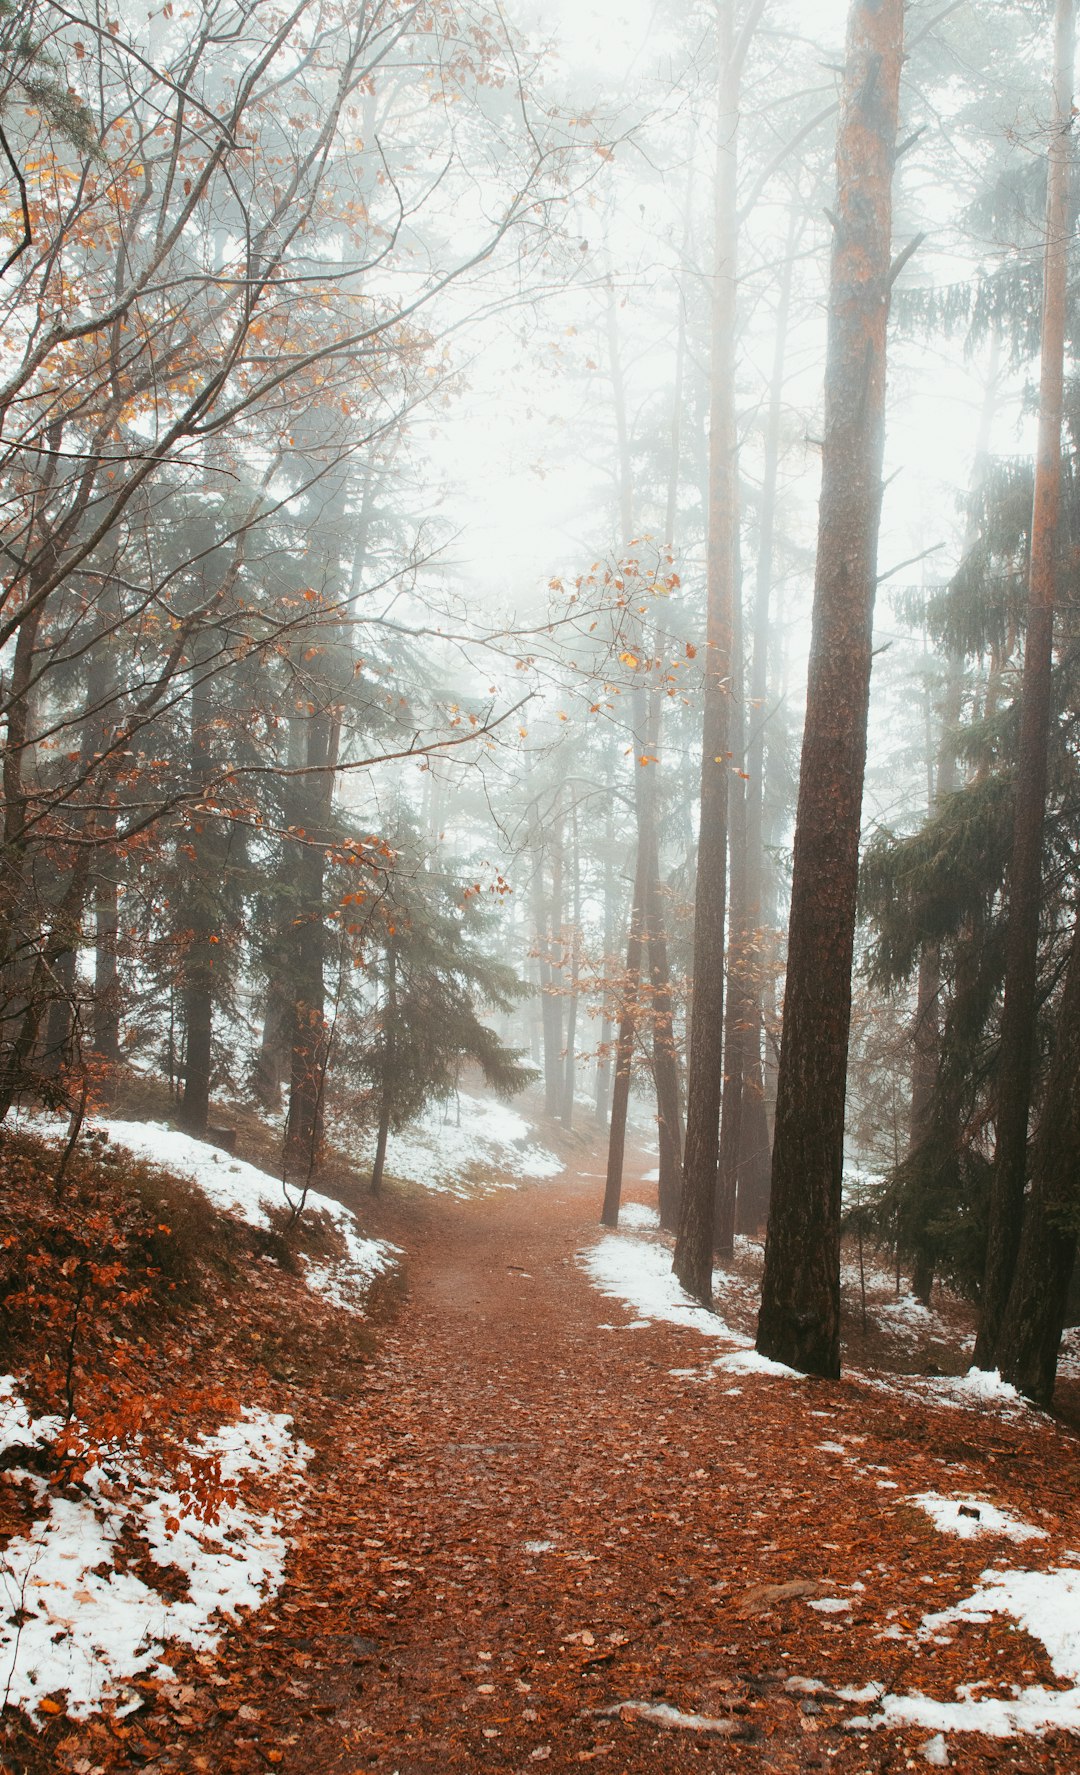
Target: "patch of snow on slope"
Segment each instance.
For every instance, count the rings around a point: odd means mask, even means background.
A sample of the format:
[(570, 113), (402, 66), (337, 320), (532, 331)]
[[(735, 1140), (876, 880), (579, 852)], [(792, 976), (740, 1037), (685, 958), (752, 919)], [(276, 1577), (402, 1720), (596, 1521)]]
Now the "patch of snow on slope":
[(619, 1220), (621, 1227), (637, 1230), (659, 1230), (659, 1213), (657, 1209), (646, 1204), (635, 1202), (627, 1202), (620, 1205)]
[(939, 1389), (955, 1393), (962, 1398), (1011, 1403), (1019, 1403), (1020, 1397), (1015, 1387), (1003, 1380), (998, 1370), (987, 1371), (972, 1366), (966, 1375), (958, 1379), (938, 1383)]
[(784, 1364), (766, 1357), (753, 1348), (743, 1348), (719, 1358), (712, 1365), (715, 1369), (738, 1374), (757, 1374), (802, 1379), (799, 1372)]
[[(158, 1123), (96, 1118), (87, 1128), (99, 1129), (136, 1158), (194, 1183), (214, 1206), (263, 1231), (272, 1227), (270, 1210), (290, 1207), (299, 1194), (291, 1188), (287, 1196), (280, 1179), (201, 1140)], [(388, 1242), (364, 1238), (358, 1233), (353, 1213), (338, 1201), (309, 1190), (305, 1206), (313, 1213), (327, 1216), (345, 1246), (346, 1257), (324, 1265), (309, 1259), (305, 1272), (306, 1285), (338, 1307), (361, 1312), (364, 1294), (375, 1276), (394, 1267), (396, 1248)], [(56, 1116), (22, 1115), (19, 1122), (31, 1131), (51, 1139), (66, 1129), (66, 1122)]]
[(1046, 1530), (1027, 1523), (981, 1498), (970, 1496), (949, 1498), (933, 1493), (920, 1493), (906, 1500), (925, 1511), (939, 1530), (967, 1539), (988, 1534), (1003, 1535), (1017, 1543), (1036, 1538), (1046, 1538)]
[(390, 1175), (440, 1193), (467, 1196), (478, 1187), (500, 1188), (506, 1178), (541, 1179), (553, 1177), (565, 1170), (562, 1161), (534, 1140), (530, 1124), (508, 1105), (460, 1093), (455, 1105), (432, 1105), (412, 1126), (389, 1137), (385, 1167)]
[(984, 1623), (994, 1614), (1012, 1616), (1018, 1627), (1043, 1643), (1055, 1675), (1073, 1686), (1057, 1691), (1034, 1685), (1017, 1691), (1013, 1696), (974, 1698), (970, 1693), (953, 1702), (939, 1702), (919, 1693), (905, 1695), (881, 1694), (876, 1713), (848, 1721), (849, 1729), (922, 1726), (934, 1732), (978, 1732), (992, 1737), (1041, 1736), (1058, 1729), (1080, 1734), (1080, 1568), (1056, 1568), (1044, 1572), (987, 1570), (982, 1575), (982, 1587), (949, 1609), (924, 1617), (919, 1636), (928, 1639), (954, 1623)]
[[(162, 1657), (165, 1644), (174, 1638), (200, 1650), (215, 1649), (226, 1621), (243, 1609), (258, 1609), (281, 1585), (288, 1546), (279, 1518), (238, 1502), (221, 1506), (217, 1524), (204, 1523), (182, 1509), (180, 1497), (117, 1452), (109, 1456), (109, 1477), (97, 1465), (86, 1474), (86, 1498), (50, 1497), (49, 1512), (25, 1535), (12, 1538), (0, 1558), (0, 1681), (3, 1702), (34, 1712), (45, 1697), (63, 1692), (69, 1715), (85, 1718), (107, 1699), (119, 1700), (121, 1712), (139, 1703), (126, 1686), (139, 1675), (172, 1676)], [(193, 1445), (193, 1456), (218, 1456), (224, 1479), (238, 1484), (248, 1475), (297, 1477), (311, 1452), (292, 1435), (288, 1416), (249, 1410), (240, 1421)], [(125, 1530), (141, 1539), (155, 1564), (180, 1570), (187, 1581), (187, 1596), (171, 1600), (129, 1569), (117, 1546)], [(47, 1441), (57, 1428), (55, 1419), (30, 1420), (10, 1377), (0, 1381), (0, 1411), (9, 1440), (26, 1445)], [(45, 1485), (32, 1474), (14, 1470), (12, 1477), (27, 1480), (41, 1497)], [(165, 1525), (172, 1519), (180, 1524), (173, 1533)]]
[(644, 1322), (660, 1320), (693, 1328), (703, 1335), (736, 1343), (740, 1341), (720, 1317), (692, 1301), (672, 1273), (670, 1251), (667, 1246), (617, 1234), (607, 1234), (594, 1246), (579, 1255), (579, 1260), (601, 1293), (620, 1300), (632, 1308)]

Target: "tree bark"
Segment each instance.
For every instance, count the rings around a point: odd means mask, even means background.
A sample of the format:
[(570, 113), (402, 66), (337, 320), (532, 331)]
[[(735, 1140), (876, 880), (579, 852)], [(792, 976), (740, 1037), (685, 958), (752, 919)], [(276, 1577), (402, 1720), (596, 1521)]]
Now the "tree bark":
[(752, 641), (746, 765), (746, 918), (756, 946), (757, 976), (752, 984), (744, 1042), (739, 1185), (736, 1201), (736, 1229), (744, 1234), (757, 1232), (767, 1220), (770, 1186), (770, 1132), (766, 1109), (762, 1050), (764, 1037), (763, 904), (766, 866), (764, 817), (771, 640), (770, 609), (772, 601), (784, 380), (795, 252), (805, 212), (794, 200), (789, 215), (788, 231), (776, 311), (774, 349), (764, 441), (764, 455), (752, 620)]
[(394, 942), (391, 938), (387, 953), (387, 986), (384, 1010), (384, 1046), (378, 1130), (370, 1186), (373, 1195), (381, 1194), (393, 1101), (397, 1006), (397, 955)]
[(1054, 1390), (1059, 1349), (1077, 1246), (1077, 1209), (1080, 1202), (1080, 922), (1074, 929), (1067, 973), (1056, 1020), (1054, 1050), (1032, 1154), (1031, 1183), (1024, 1214), (1023, 1230), (1007, 1307), (998, 1338), (997, 1355), (1002, 1377), (1033, 1401), (1049, 1408)]
[(573, 874), (572, 932), (570, 938), (571, 968), (571, 986), (567, 1012), (566, 1036), (562, 1090), (561, 1117), (563, 1125), (568, 1132), (572, 1130), (573, 1122), (576, 1066), (575, 1051), (580, 975), (581, 933), (581, 866), (577, 804), (570, 808), (571, 839), (571, 863)]
[(709, 433), (706, 639), (703, 696), (703, 735), (695, 909), (687, 1119), (680, 1223), (673, 1268), (684, 1288), (704, 1305), (711, 1305), (714, 1204), (723, 1073), (724, 951), (728, 798), (730, 690), (737, 503), (734, 373), (735, 369), (737, 212), (736, 207), (739, 64), (735, 52), (733, 0), (724, 0), (718, 9), (720, 79), (714, 193), (714, 266), (710, 329), (710, 429)]
[[(729, 899), (724, 1047), (724, 1072), (714, 1222), (714, 1253), (726, 1258), (733, 1257), (742, 1139), (746, 1073), (749, 1060), (748, 1037), (752, 1019), (752, 989), (751, 984), (753, 933), (749, 910), (746, 778), (740, 773), (732, 783), (728, 840), (728, 877)], [(744, 677), (742, 655), (741, 595), (738, 586), (733, 604), (731, 743), (733, 758), (743, 773), (745, 748)]]
[[(667, 1230), (677, 1230), (680, 1209), (682, 1140), (678, 1063), (666, 928), (660, 878), (658, 805), (662, 695), (655, 685), (650, 695), (645, 737), (645, 755), (654, 761), (639, 771), (639, 839), (644, 896), (643, 917), (650, 978), (654, 1086), (656, 1091), (659, 1156), (659, 1209), (661, 1226)], [(656, 652), (662, 651), (658, 636)]]
[(286, 1169), (290, 1176), (306, 1181), (317, 1162), (322, 1139), (322, 1111), (325, 1070), (328, 1057), (324, 970), (326, 942), (324, 896), (325, 860), (334, 782), (333, 766), (338, 759), (339, 717), (326, 710), (304, 716), (306, 763), (315, 774), (301, 779), (299, 802), (303, 812), (297, 824), (303, 836), (289, 841), (292, 846), (297, 913), (293, 924), (293, 951), (290, 972), (291, 1062), (285, 1148)]
[(805, 1372), (834, 1377), (839, 1374), (839, 1275), (844, 1113), (854, 931), (884, 437), (886, 330), (890, 291), (891, 183), (896, 137), (904, 16), (902, 0), (854, 0), (850, 13), (837, 151), (837, 205), (831, 267), (822, 480), (811, 653), (794, 848), (789, 944), (772, 1171), (772, 1190), (757, 1346), (761, 1353)]
[(640, 983), (643, 943), (643, 910), (646, 888), (642, 864), (642, 852), (639, 845), (637, 866), (631, 904), (625, 981), (616, 1050), (605, 1189), (600, 1223), (611, 1228), (618, 1225), (625, 1144), (625, 1136), (633, 1056), (637, 996)]
[(979, 1328), (973, 1360), (982, 1369), (994, 1367), (1023, 1224), (1028, 1120), (1034, 1057), (1038, 938), (1042, 880), (1042, 840), (1046, 793), (1048, 741), (1052, 710), (1052, 665), (1057, 542), (1061, 487), (1061, 457), (1068, 266), (1073, 64), (1075, 49), (1075, 0), (1057, 0), (1055, 14), (1054, 89), (1046, 206), (1038, 436), (1032, 521), (1019, 750), (1013, 802), (1013, 840), (1009, 873), (1005, 980), (996, 1092), (996, 1145)]

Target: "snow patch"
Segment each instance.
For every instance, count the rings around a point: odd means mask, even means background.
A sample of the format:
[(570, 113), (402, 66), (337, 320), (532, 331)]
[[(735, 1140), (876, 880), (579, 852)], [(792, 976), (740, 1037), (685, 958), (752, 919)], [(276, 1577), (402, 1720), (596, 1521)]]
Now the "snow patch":
[(972, 1366), (966, 1376), (941, 1385), (963, 1396), (979, 1400), (989, 1400), (1019, 1403), (1020, 1397), (1016, 1388), (1002, 1379), (999, 1370), (988, 1371)]
[(949, 1498), (933, 1493), (920, 1493), (906, 1500), (926, 1512), (939, 1530), (968, 1540), (987, 1534), (1003, 1535), (1017, 1543), (1036, 1538), (1046, 1538), (1046, 1531), (1002, 1510), (981, 1498), (970, 1496)]
[(719, 1358), (713, 1364), (714, 1368), (732, 1373), (757, 1374), (802, 1379), (798, 1371), (784, 1364), (768, 1358), (751, 1348), (743, 1348)]
[(435, 1192), (467, 1197), (481, 1191), (505, 1187), (506, 1180), (543, 1179), (558, 1176), (566, 1167), (553, 1153), (535, 1141), (529, 1122), (505, 1104), (460, 1093), (452, 1104), (433, 1104), (408, 1129), (389, 1135), (385, 1169), (392, 1176)]
[(903, 1695), (881, 1694), (878, 1713), (848, 1721), (849, 1729), (921, 1726), (935, 1733), (978, 1732), (992, 1737), (1041, 1736), (1058, 1729), (1080, 1734), (1080, 1568), (1056, 1568), (1044, 1572), (987, 1570), (982, 1573), (982, 1587), (949, 1609), (923, 1617), (920, 1638), (935, 1638), (943, 1627), (958, 1623), (984, 1623), (994, 1614), (1012, 1616), (1018, 1627), (1043, 1643), (1055, 1675), (1073, 1686), (1057, 1691), (1037, 1685), (1018, 1690), (1010, 1697), (974, 1697), (970, 1689), (958, 1691), (960, 1699), (941, 1703), (919, 1693)]
[(718, 1718), (701, 1714), (684, 1712), (668, 1704), (633, 1700), (625, 1700), (599, 1711), (603, 1717), (622, 1717), (629, 1715), (671, 1728), (729, 1736), (734, 1735), (738, 1728), (731, 1718)]
[(612, 1233), (602, 1237), (594, 1247), (579, 1254), (579, 1261), (601, 1293), (622, 1301), (638, 1315), (638, 1325), (662, 1321), (693, 1328), (705, 1336), (737, 1342), (736, 1336), (720, 1317), (697, 1304), (686, 1293), (672, 1273), (670, 1251), (666, 1246)]
[[(271, 1210), (292, 1206), (300, 1194), (268, 1173), (201, 1140), (158, 1123), (95, 1118), (91, 1126), (138, 1159), (176, 1175), (196, 1186), (214, 1206), (255, 1228), (266, 1231), (272, 1228)], [(374, 1277), (394, 1267), (398, 1249), (389, 1242), (365, 1238), (358, 1232), (353, 1212), (335, 1200), (309, 1189), (306, 1198), (305, 1210), (328, 1217), (345, 1246), (346, 1257), (325, 1264), (308, 1259), (304, 1278), (309, 1289), (345, 1311), (362, 1312), (364, 1297)], [(21, 1112), (19, 1124), (48, 1139), (64, 1132), (67, 1124), (59, 1117)]]
[(660, 1225), (658, 1210), (646, 1204), (635, 1202), (627, 1202), (620, 1206), (619, 1223), (622, 1227), (638, 1230), (658, 1230)]
[[(111, 1698), (123, 1713), (141, 1700), (126, 1687), (136, 1676), (172, 1677), (161, 1656), (168, 1640), (179, 1640), (199, 1650), (214, 1650), (227, 1620), (235, 1620), (240, 1609), (258, 1609), (282, 1584), (288, 1544), (277, 1515), (255, 1511), (241, 1500), (221, 1507), (217, 1524), (207, 1524), (183, 1509), (179, 1494), (156, 1482), (140, 1465), (116, 1452), (110, 1454), (108, 1475), (98, 1465), (87, 1471), (85, 1498), (50, 1497), (48, 1513), (25, 1535), (12, 1538), (0, 1558), (0, 1675), (3, 1702), (34, 1713), (44, 1698), (62, 1692), (71, 1717), (85, 1717)], [(295, 1480), (311, 1452), (293, 1436), (289, 1417), (249, 1409), (240, 1421), (192, 1444), (193, 1457), (219, 1457), (223, 1479), (238, 1485), (246, 1476), (287, 1475)], [(117, 1545), (125, 1530), (140, 1538), (152, 1563), (183, 1573), (188, 1595), (172, 1600), (126, 1567)], [(42, 1443), (56, 1432), (54, 1419), (30, 1420), (10, 1378), (2, 1380), (4, 1427), (17, 1431), (15, 1442)], [(11, 1476), (28, 1481), (41, 1497), (45, 1484), (32, 1474), (16, 1469)]]

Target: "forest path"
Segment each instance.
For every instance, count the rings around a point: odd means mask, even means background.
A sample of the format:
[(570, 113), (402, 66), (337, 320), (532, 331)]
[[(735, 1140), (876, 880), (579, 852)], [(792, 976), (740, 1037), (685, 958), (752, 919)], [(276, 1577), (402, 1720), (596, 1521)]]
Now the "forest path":
[[(929, 1731), (852, 1733), (842, 1723), (866, 1707), (820, 1703), (784, 1684), (791, 1677), (953, 1696), (960, 1681), (1054, 1682), (1043, 1648), (1000, 1617), (928, 1652), (915, 1635), (922, 1614), (968, 1595), (996, 1551), (1030, 1565), (1009, 1543), (941, 1535), (904, 1497), (921, 1490), (974, 1490), (1030, 1519), (1037, 1501), (1054, 1536), (1076, 1537), (1075, 1440), (1044, 1420), (925, 1408), (856, 1380), (834, 1384), (712, 1371), (717, 1346), (692, 1329), (661, 1323), (633, 1326), (633, 1313), (591, 1287), (576, 1254), (596, 1241), (601, 1179), (580, 1175), (467, 1201), (438, 1196), (406, 1205), (395, 1230), (407, 1248), (408, 1296), (351, 1399), (328, 1400), (298, 1427), (316, 1446), (306, 1520), (283, 1596), (252, 1620), (247, 1638), (254, 1729), (234, 1726), (235, 1761), (218, 1754), (209, 1767), (251, 1769), (254, 1751), (310, 1775), (578, 1768), (594, 1761), (606, 1771), (904, 1769)], [(1045, 1770), (1047, 1741), (997, 1742), (965, 1735), (949, 1741), (955, 1767)], [(660, 1703), (721, 1722), (730, 1736), (605, 1711), (620, 1702)], [(1080, 1770), (1080, 1740), (1059, 1734), (1052, 1766)], [(624, 1194), (641, 1199), (656, 1192), (631, 1175)]]

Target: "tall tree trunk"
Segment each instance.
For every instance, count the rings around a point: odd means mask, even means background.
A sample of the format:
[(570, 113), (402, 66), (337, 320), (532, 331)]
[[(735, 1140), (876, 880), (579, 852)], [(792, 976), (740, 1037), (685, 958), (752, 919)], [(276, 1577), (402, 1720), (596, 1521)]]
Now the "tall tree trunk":
[(758, 965), (751, 985), (743, 1050), (743, 1085), (740, 1123), (740, 1171), (736, 1205), (736, 1228), (743, 1233), (757, 1232), (767, 1219), (770, 1181), (770, 1133), (765, 1101), (763, 1058), (765, 985), (761, 954), (766, 866), (764, 818), (772, 602), (784, 381), (795, 253), (804, 220), (803, 207), (793, 200), (789, 214), (787, 239), (778, 295), (766, 426), (752, 620), (752, 640), (749, 706), (747, 712), (746, 850), (746, 922), (754, 937)]
[[(184, 902), (186, 937), (181, 996), (185, 1034), (184, 1086), (179, 1113), (179, 1121), (188, 1134), (204, 1137), (208, 1124), (212, 1066), (213, 1017), (218, 988), (219, 958), (222, 953), (220, 925), (226, 850), (214, 815), (200, 811), (194, 818), (189, 838), (194, 852)], [(191, 786), (195, 791), (211, 777), (214, 762), (211, 738), (214, 711), (209, 678), (209, 661), (220, 645), (220, 637), (212, 630), (198, 637), (190, 704), (189, 764)]]
[(1031, 1182), (1024, 1213), (1023, 1230), (1008, 1302), (998, 1339), (997, 1354), (1002, 1376), (1035, 1402), (1048, 1408), (1053, 1396), (1062, 1329), (1077, 1247), (1077, 1212), (1080, 1201), (1080, 921), (1074, 928), (1068, 968), (1056, 1020), (1054, 1050), (1032, 1153)]
[(570, 810), (571, 839), (570, 856), (573, 882), (572, 929), (570, 934), (571, 986), (568, 1005), (561, 1113), (562, 1122), (567, 1131), (571, 1131), (573, 1122), (576, 1062), (575, 1048), (580, 975), (581, 931), (581, 864), (577, 805), (573, 804)]
[(530, 819), (533, 862), (531, 894), (541, 1018), (542, 1054), (545, 1094), (545, 1114), (554, 1119), (559, 1113), (562, 1077), (562, 1015), (555, 974), (555, 914), (545, 889), (545, 864), (549, 841), (541, 822), (539, 803), (533, 803)]
[(788, 956), (772, 1172), (772, 1192), (757, 1342), (758, 1351), (808, 1373), (839, 1375), (840, 1235), (844, 1115), (851, 981), (884, 439), (886, 332), (890, 288), (891, 182), (895, 150), (904, 17), (903, 0), (855, 0), (851, 8), (837, 150), (837, 202), (831, 268), (822, 478), (812, 640), (795, 838)]
[[(610, 742), (605, 751), (605, 787), (603, 881), (604, 950), (603, 972), (606, 976), (613, 965), (616, 921), (615, 895), (616, 883), (613, 862), (614, 842), (613, 750)], [(608, 1125), (612, 1070), (610, 1048), (612, 1028), (610, 993), (605, 989), (602, 997), (600, 1043), (597, 1061), (595, 1088), (595, 1120), (602, 1129)]]
[(299, 799), (304, 813), (297, 823), (305, 837), (292, 840), (297, 913), (293, 927), (293, 951), (290, 971), (291, 1041), (290, 1085), (285, 1148), (286, 1169), (290, 1176), (305, 1182), (317, 1162), (322, 1139), (322, 1108), (328, 1050), (324, 971), (326, 942), (324, 894), (325, 862), (339, 740), (339, 719), (333, 712), (317, 712), (305, 716), (306, 763), (313, 774), (303, 778)]
[(259, 1104), (269, 1112), (278, 1113), (281, 1105), (281, 1084), (286, 1037), (287, 1009), (279, 982), (271, 981), (265, 1000), (260, 1045), (253, 1072), (252, 1089)]
[(687, 1292), (707, 1306), (711, 1304), (713, 1222), (723, 1071), (724, 962), (731, 672), (736, 530), (738, 516), (734, 377), (735, 371), (737, 209), (737, 145), (740, 60), (736, 53), (733, 0), (718, 5), (718, 58), (720, 69), (714, 197), (714, 264), (710, 332), (710, 407), (708, 476), (706, 641), (703, 694), (703, 734), (695, 908), (687, 1116), (682, 1203), (673, 1270)]
[[(678, 1066), (666, 928), (660, 876), (658, 807), (660, 758), (660, 733), (663, 698), (656, 685), (650, 695), (645, 738), (645, 755), (655, 761), (640, 772), (639, 838), (644, 896), (643, 916), (650, 978), (653, 1045), (653, 1073), (656, 1096), (659, 1154), (659, 1207), (661, 1227), (672, 1231), (677, 1230), (681, 1196), (681, 1158), (682, 1138)], [(657, 654), (661, 654), (661, 638), (657, 639)]]
[(1070, 236), (1069, 203), (1076, 0), (1056, 0), (1053, 110), (1047, 186), (1038, 437), (1033, 505), (1019, 750), (1013, 801), (1013, 839), (1008, 881), (1005, 984), (996, 1090), (996, 1145), (979, 1328), (973, 1360), (982, 1368), (995, 1367), (998, 1341), (1010, 1289), (1023, 1222), (1028, 1120), (1034, 1057), (1038, 935), (1042, 879), (1042, 848), (1049, 730), (1052, 717), (1052, 658), (1061, 465), (1068, 256)]
[(393, 939), (388, 943), (386, 995), (384, 1010), (384, 1043), (382, 1087), (380, 1097), (380, 1111), (375, 1152), (370, 1183), (371, 1192), (376, 1195), (381, 1192), (393, 1105), (395, 1053), (397, 1033), (397, 954)]
[[(940, 944), (926, 943), (920, 955), (914, 1022), (908, 1154), (916, 1152), (928, 1139), (940, 1137), (935, 1128), (940, 1121), (941, 1105), (935, 1101), (942, 1062), (941, 971)], [(944, 799), (954, 793), (959, 785), (956, 733), (960, 722), (963, 692), (963, 658), (951, 651), (946, 658), (946, 680), (940, 715), (935, 772), (932, 742), (928, 742), (928, 812), (932, 818), (939, 810)], [(999, 340), (994, 333), (974, 452), (977, 473), (988, 449), (994, 419), (999, 403)], [(928, 1306), (935, 1272), (934, 1256), (928, 1238), (917, 1243), (912, 1255), (912, 1289), (918, 1301)], [(962, 551), (965, 556), (977, 541), (977, 524), (969, 518)]]
[[(733, 1256), (743, 1125), (743, 1110), (748, 1054), (748, 1034), (752, 1020), (752, 985), (754, 928), (750, 920), (747, 874), (747, 813), (744, 775), (736, 775), (732, 788), (728, 840), (729, 901), (724, 1046), (724, 1074), (714, 1220), (714, 1251), (727, 1259)], [(737, 586), (733, 609), (731, 745), (733, 760), (744, 770), (745, 737), (744, 680), (742, 653), (741, 596)]]
[[(94, 911), (94, 988), (92, 1008), (92, 1042), (96, 1054), (109, 1065), (115, 1066), (120, 1060), (120, 1021), (122, 997), (118, 953), (120, 933), (119, 906), (119, 858), (107, 844), (96, 860), (93, 887)], [(102, 824), (110, 823), (113, 835), (116, 830), (116, 815), (114, 811), (102, 815)]]
[(631, 903), (626, 967), (616, 1051), (604, 1200), (600, 1224), (617, 1227), (619, 1215), (627, 1117), (632, 1068), (637, 1000), (640, 983), (643, 943), (643, 911), (646, 887), (643, 870), (643, 854), (639, 845), (637, 853), (637, 866)]

